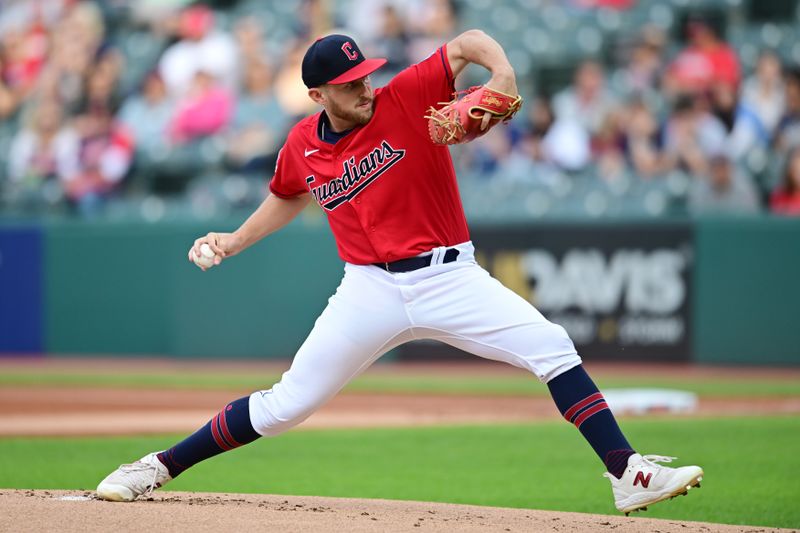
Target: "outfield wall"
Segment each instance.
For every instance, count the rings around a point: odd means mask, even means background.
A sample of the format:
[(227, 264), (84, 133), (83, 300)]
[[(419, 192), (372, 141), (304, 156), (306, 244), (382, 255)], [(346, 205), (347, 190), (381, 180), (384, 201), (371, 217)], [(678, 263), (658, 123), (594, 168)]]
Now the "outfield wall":
[[(0, 222), (0, 353), (168, 355), (179, 357), (284, 357), (293, 355), (339, 282), (343, 268), (324, 220), (312, 217), (294, 223), (221, 268), (202, 273), (185, 259), (191, 241), (210, 227), (220, 230), (234, 228), (240, 221), (173, 223), (56, 221), (28, 223)], [(800, 364), (800, 329), (795, 325), (800, 292), (800, 220), (759, 218), (665, 222), (658, 221), (540, 222), (527, 226), (472, 226), (480, 261), (508, 286), (534, 302), (548, 316), (566, 325), (586, 359), (699, 361), (709, 363)]]
[(694, 317), (695, 333), (694, 351), (698, 360), (711, 363), (733, 363), (766, 364), (771, 363), (800, 364), (800, 236), (800, 219), (771, 218), (764, 220), (706, 220), (694, 226), (697, 257), (695, 273)]

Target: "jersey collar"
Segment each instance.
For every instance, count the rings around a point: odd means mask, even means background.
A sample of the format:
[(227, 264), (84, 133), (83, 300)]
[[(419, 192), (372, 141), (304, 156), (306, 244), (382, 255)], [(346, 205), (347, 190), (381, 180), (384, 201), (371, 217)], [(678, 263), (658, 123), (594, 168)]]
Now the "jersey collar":
[(330, 121), (325, 111), (321, 111), (321, 112), (317, 122), (317, 138), (325, 144), (334, 145), (339, 141), (354, 131), (355, 127), (342, 132), (334, 132), (331, 130)]

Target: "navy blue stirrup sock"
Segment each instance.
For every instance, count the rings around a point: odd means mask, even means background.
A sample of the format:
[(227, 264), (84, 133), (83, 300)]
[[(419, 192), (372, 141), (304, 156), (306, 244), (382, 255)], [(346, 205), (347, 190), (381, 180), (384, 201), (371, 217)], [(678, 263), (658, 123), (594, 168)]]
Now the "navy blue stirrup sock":
[(628, 458), (635, 453), (621, 431), (604, 398), (581, 364), (552, 379), (547, 384), (554, 401), (564, 418), (576, 426), (606, 466), (609, 473), (620, 479), (626, 468)]
[(182, 441), (171, 448), (158, 454), (158, 458), (167, 468), (172, 479), (188, 468), (201, 461), (227, 451), (252, 442), (261, 436), (252, 427), (249, 414), (249, 396), (234, 400), (204, 426)]

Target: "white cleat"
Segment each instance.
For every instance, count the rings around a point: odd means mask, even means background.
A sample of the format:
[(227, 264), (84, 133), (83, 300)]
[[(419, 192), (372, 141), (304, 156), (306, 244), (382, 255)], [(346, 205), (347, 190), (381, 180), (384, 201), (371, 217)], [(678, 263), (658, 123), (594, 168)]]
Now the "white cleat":
[(105, 500), (124, 502), (129, 502), (144, 494), (148, 495), (171, 480), (168, 470), (157, 458), (157, 452), (153, 452), (131, 464), (123, 464), (101, 481), (96, 490), (98, 498)]
[(703, 470), (697, 466), (688, 466), (673, 468), (659, 465), (655, 462), (667, 463), (677, 458), (663, 456), (634, 454), (628, 458), (628, 465), (620, 480), (607, 472), (603, 474), (611, 482), (616, 508), (627, 515), (633, 511), (646, 510), (647, 506), (680, 495), (686, 495), (691, 488), (700, 486), (700, 482), (703, 478)]

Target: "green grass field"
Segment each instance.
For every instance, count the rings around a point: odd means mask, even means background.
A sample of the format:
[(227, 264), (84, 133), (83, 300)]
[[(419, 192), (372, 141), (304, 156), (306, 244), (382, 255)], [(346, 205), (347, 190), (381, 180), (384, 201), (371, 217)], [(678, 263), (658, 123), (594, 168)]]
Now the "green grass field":
[[(63, 385), (103, 387), (218, 389), (234, 389), (255, 390), (267, 388), (280, 379), (278, 374), (256, 374), (244, 372), (203, 372), (177, 373), (173, 371), (139, 373), (108, 371), (66, 373), (62, 372), (38, 372), (11, 370), (0, 374), (0, 385)], [(543, 396), (548, 394), (547, 388), (532, 377), (520, 371), (520, 375), (484, 376), (405, 374), (366, 374), (356, 379), (346, 387), (347, 391), (390, 393), (479, 394), (492, 395), (528, 395)], [(800, 380), (781, 381), (753, 378), (710, 377), (679, 379), (672, 376), (625, 376), (606, 378), (601, 375), (595, 380), (600, 388), (648, 387), (680, 389), (711, 397), (730, 396), (800, 396)]]
[[(199, 464), (169, 485), (172, 490), (241, 492), (402, 499), (614, 514), (609, 484), (601, 475), (604, 469), (572, 426), (562, 422), (549, 422), (521, 426), (455, 427), (379, 430), (294, 431), (273, 439), (262, 439), (249, 446)], [(623, 427), (634, 444), (645, 453), (670, 454), (703, 465), (706, 475), (700, 490), (653, 507), (642, 516), (783, 527), (800, 527), (800, 456), (795, 452), (800, 432), (800, 419), (793, 417), (754, 417), (750, 418), (623, 420)], [(118, 464), (172, 444), (179, 437), (0, 439), (0, 487), (12, 488), (93, 489), (98, 481)]]

